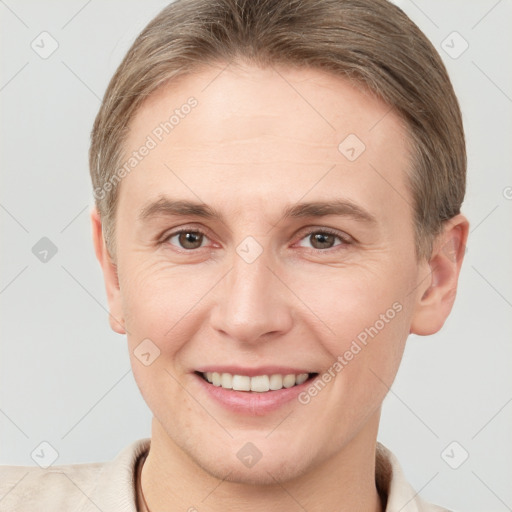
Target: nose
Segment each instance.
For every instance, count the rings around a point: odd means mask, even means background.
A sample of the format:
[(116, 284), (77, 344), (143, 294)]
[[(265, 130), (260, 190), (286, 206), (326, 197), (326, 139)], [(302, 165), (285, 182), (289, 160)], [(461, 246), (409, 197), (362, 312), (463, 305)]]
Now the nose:
[(242, 343), (259, 343), (280, 337), (292, 328), (292, 295), (277, 275), (264, 251), (252, 264), (247, 262), (237, 254), (234, 255), (233, 265), (230, 271), (216, 288), (216, 301), (211, 317), (212, 326), (224, 336)]

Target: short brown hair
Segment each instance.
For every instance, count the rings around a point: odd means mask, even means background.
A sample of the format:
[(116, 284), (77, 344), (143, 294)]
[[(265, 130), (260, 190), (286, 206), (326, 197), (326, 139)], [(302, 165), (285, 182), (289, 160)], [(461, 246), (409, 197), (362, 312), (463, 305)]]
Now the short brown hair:
[(129, 123), (144, 100), (162, 84), (211, 63), (227, 63), (239, 59), (261, 66), (286, 65), (319, 69), (354, 81), (377, 95), (405, 120), (413, 148), (412, 163), (408, 181), (413, 201), (417, 257), (429, 257), (433, 240), (445, 221), (459, 213), (465, 191), (466, 155), (463, 126), (459, 105), (446, 70), (438, 53), (424, 34), (399, 8), (385, 0), (178, 0), (165, 8), (146, 27), (135, 41), (110, 81), (92, 131), (89, 157), (91, 177), (108, 251), (115, 256), (114, 230), (117, 195), (116, 171), (120, 165)]

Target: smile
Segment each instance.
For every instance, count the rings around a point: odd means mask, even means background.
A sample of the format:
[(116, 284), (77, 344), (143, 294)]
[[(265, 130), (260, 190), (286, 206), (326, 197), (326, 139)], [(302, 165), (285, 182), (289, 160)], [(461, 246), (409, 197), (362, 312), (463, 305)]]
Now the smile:
[(284, 374), (259, 375), (255, 376), (240, 375), (228, 373), (210, 372), (198, 372), (202, 378), (214, 386), (229, 390), (264, 393), (271, 391), (277, 391), (286, 388), (290, 388), (302, 384), (310, 378), (317, 375), (316, 373)]

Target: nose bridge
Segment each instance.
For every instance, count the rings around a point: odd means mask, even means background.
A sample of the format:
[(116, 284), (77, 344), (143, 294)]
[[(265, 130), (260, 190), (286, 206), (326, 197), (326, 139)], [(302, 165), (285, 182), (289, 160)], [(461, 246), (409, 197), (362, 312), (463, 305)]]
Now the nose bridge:
[(274, 284), (270, 282), (274, 276), (272, 274), (269, 269), (269, 258), (262, 254), (253, 261), (249, 262), (238, 254), (233, 260), (233, 268), (229, 284), (230, 290), (230, 295), (237, 298), (236, 302), (242, 309), (246, 308), (253, 309), (262, 304), (268, 303), (268, 295)]
[(232, 268), (220, 288), (213, 323), (216, 329), (239, 341), (249, 342), (256, 341), (265, 334), (284, 332), (291, 327), (291, 317), (288, 304), (282, 290), (278, 289), (282, 285), (270, 269), (272, 265), (268, 250), (259, 249), (259, 254), (256, 255), (256, 248), (253, 241), (249, 240), (240, 244), (233, 256)]

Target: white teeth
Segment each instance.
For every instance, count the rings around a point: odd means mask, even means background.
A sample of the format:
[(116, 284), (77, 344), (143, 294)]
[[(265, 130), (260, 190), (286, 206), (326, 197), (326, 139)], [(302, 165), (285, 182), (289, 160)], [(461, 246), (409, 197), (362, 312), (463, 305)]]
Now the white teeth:
[(304, 383), (309, 377), (309, 373), (283, 375), (279, 374), (267, 375), (261, 375), (252, 377), (241, 375), (233, 375), (228, 373), (208, 372), (203, 372), (203, 377), (215, 386), (238, 391), (266, 392), (270, 390), (279, 390), (283, 388), (289, 388)]
[(299, 385), (305, 382), (307, 379), (309, 375), (310, 374), (298, 374), (296, 378), (296, 384)]
[(283, 387), (288, 388), (289, 388), (295, 385), (296, 379), (295, 375), (293, 374), (287, 374), (289, 375), (285, 375), (283, 379)]
[(221, 387), (222, 387), (226, 389), (232, 389), (232, 382), (233, 378), (231, 374), (227, 373), (222, 373), (221, 376)]
[(276, 374), (270, 376), (270, 389), (273, 390), (278, 390), (282, 388), (283, 386), (283, 379), (282, 375)]
[(269, 377), (267, 375), (263, 375), (261, 376), (256, 376), (251, 378), (250, 381), (251, 381), (250, 386), (251, 391), (260, 392), (264, 392), (269, 391), (270, 387)]
[(235, 375), (233, 375), (232, 382), (232, 387), (234, 390), (241, 391), (250, 391), (251, 389), (251, 378), (247, 376)]

